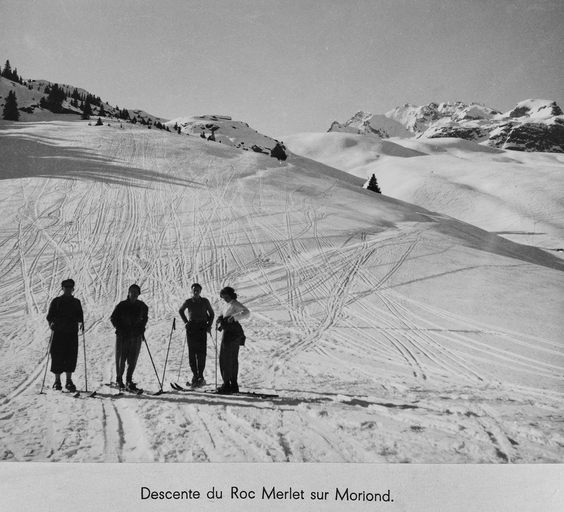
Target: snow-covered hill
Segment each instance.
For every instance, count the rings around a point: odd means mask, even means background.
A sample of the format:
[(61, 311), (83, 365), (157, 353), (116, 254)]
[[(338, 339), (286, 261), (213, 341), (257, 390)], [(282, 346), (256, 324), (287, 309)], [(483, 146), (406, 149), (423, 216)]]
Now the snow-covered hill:
[[(28, 461), (284, 461), (429, 462), (563, 462), (562, 402), (564, 395), (563, 295), (564, 263), (550, 253), (512, 242), (445, 215), (362, 189), (363, 179), (293, 154), (283, 163), (262, 154), (208, 141), (129, 125), (95, 127), (81, 122), (3, 123), (0, 129), (0, 297), (0, 358), (0, 459)], [(114, 376), (112, 309), (135, 281), (151, 311), (147, 340), (159, 373), (163, 368), (173, 319), (193, 280), (201, 283), (215, 310), (219, 310), (218, 289), (232, 285), (252, 312), (240, 360), (241, 388), (277, 393), (278, 399), (172, 393), (116, 398), (102, 385)], [(50, 390), (39, 396), (49, 335), (45, 317), (47, 306), (66, 277), (74, 277), (86, 314), (86, 357), (89, 389), (98, 389), (97, 398), (76, 398)], [(183, 332), (174, 331), (165, 381), (188, 379)], [(403, 162), (431, 160), (422, 144), (408, 148), (382, 143), (381, 150), (412, 158), (381, 156)], [(145, 347), (135, 376), (150, 392), (158, 389), (157, 380)], [(214, 345), (210, 338), (206, 379), (214, 382)], [(84, 389), (85, 372), (81, 351), (75, 381)], [(441, 150), (469, 156), (457, 146)], [(495, 152), (500, 159), (513, 158), (508, 152)]]
[[(139, 109), (129, 109), (113, 106), (84, 89), (65, 84), (58, 84), (45, 80), (37, 80), (33, 79), (25, 80), (23, 84), (0, 77), (0, 112), (3, 108), (6, 97), (11, 90), (15, 93), (20, 115), (20, 121), (44, 121), (78, 119), (82, 115), (84, 99), (90, 96), (97, 99), (97, 103), (91, 105), (92, 111), (92, 116), (100, 116), (104, 118), (125, 121), (124, 115), (127, 110), (127, 120), (133, 120), (142, 124), (152, 125), (163, 121), (162, 119)], [(57, 113), (41, 106), (41, 101), (48, 99), (48, 90), (56, 85), (66, 94)], [(79, 97), (78, 105), (73, 104), (73, 93)]]
[(175, 118), (164, 124), (177, 132), (196, 136), (245, 150), (250, 150), (284, 159), (287, 155), (283, 143), (253, 129), (245, 122), (234, 120), (229, 116), (223, 115), (201, 115)]
[(564, 152), (564, 114), (555, 101), (532, 99), (521, 102), (505, 114), (480, 104), (459, 102), (431, 103), (422, 107), (408, 104), (396, 108), (383, 115), (374, 115), (360, 111), (343, 124), (334, 122), (328, 131), (343, 131), (365, 135), (376, 135), (382, 137), (460, 138), (483, 143), (498, 148), (532, 152)]
[(518, 151), (502, 150), (465, 140), (453, 138), (381, 139), (368, 136), (340, 133), (321, 133), (317, 134), (297, 134), (286, 138), (288, 148), (293, 152), (345, 171), (366, 180), (375, 175), (385, 195), (415, 204), (459, 219), (518, 242), (543, 248), (557, 255), (564, 256), (564, 202), (562, 194), (564, 187), (564, 155), (549, 153), (526, 153)]

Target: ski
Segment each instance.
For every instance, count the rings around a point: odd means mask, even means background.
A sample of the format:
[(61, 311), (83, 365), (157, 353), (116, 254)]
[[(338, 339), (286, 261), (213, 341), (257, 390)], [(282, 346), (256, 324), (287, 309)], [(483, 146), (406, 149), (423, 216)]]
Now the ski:
[(171, 382), (170, 384), (173, 389), (180, 392), (193, 393), (197, 393), (210, 394), (222, 396), (233, 396), (252, 397), (264, 399), (270, 399), (279, 398), (279, 394), (262, 393), (258, 392), (246, 391), (242, 391), (234, 393), (225, 394), (219, 393), (215, 390), (204, 389), (194, 388), (187, 388), (183, 387), (176, 383)]
[(140, 395), (144, 393), (144, 390), (140, 388), (135, 391), (131, 391), (126, 388), (119, 388), (119, 387), (116, 382), (112, 382), (104, 384), (112, 389), (118, 390), (117, 396), (127, 393), (135, 395)]
[(80, 398), (81, 395), (79, 391), (72, 392), (68, 391), (60, 391), (65, 395), (69, 395), (73, 397), (74, 398)]

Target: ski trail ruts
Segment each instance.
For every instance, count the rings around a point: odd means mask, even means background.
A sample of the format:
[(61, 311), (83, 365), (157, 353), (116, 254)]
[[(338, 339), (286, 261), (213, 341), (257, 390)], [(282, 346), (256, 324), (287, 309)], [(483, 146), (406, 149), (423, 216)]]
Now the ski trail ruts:
[[(469, 336), (463, 335), (459, 333), (448, 333), (448, 339), (446, 333), (440, 332), (435, 336), (447, 339), (452, 342), (453, 339), (462, 340), (466, 344), (470, 344), (475, 348), (482, 347), (482, 350), (477, 349), (486, 354), (488, 358), (497, 357), (513, 363), (514, 368), (520, 365), (529, 367), (529, 363), (535, 363), (531, 367), (530, 371), (534, 372), (538, 375), (542, 374), (543, 376), (556, 377), (562, 369), (558, 366), (542, 362), (528, 357), (524, 357), (517, 354), (507, 352), (507, 350), (503, 350), (489, 344), (478, 341), (473, 339)], [(462, 357), (453, 355), (459, 365), (464, 365), (464, 360)], [(443, 347), (440, 343), (433, 340), (433, 342), (441, 348), (444, 353), (453, 353)], [(551, 369), (555, 374), (546, 373)], [(484, 379), (477, 374), (476, 375), (482, 381)]]
[(467, 377), (483, 381), (484, 377), (461, 358), (435, 340), (417, 324), (410, 320), (406, 314), (401, 310), (401, 306), (387, 298), (384, 293), (379, 293), (380, 298), (384, 303), (390, 312), (394, 314), (399, 323), (405, 327), (402, 338), (406, 344), (411, 345), (413, 351), (419, 352), (423, 356), (427, 358), (436, 365), (441, 367), (450, 374), (460, 375), (460, 371)]
[[(22, 249), (21, 244), (18, 243), (20, 274), (21, 272), (21, 280), (23, 284), (23, 294), (25, 298), (26, 310), (26, 314), (32, 314), (34, 306), (34, 302), (32, 296), (30, 286), (30, 281), (31, 277), (27, 269), (25, 254)], [(21, 240), (23, 239), (22, 232), (22, 225), (20, 220), (18, 224), (18, 239)]]
[[(228, 201), (226, 198), (228, 192), (235, 177), (235, 169), (231, 166), (231, 171), (229, 175), (222, 185), (212, 191), (210, 198), (213, 203), (212, 209), (204, 225), (202, 230), (199, 231), (200, 235), (197, 242), (194, 247), (193, 251), (193, 255), (199, 254), (203, 240), (211, 236), (209, 233), (212, 229), (213, 221), (217, 220), (222, 221), (221, 214), (222, 212), (222, 208), (229, 208), (231, 204), (235, 199), (234, 194)], [(195, 236), (197, 231), (193, 231)]]
[[(327, 417), (328, 412), (323, 409), (321, 411), (296, 409), (291, 416), (286, 437), (289, 441), (289, 433), (292, 432), (292, 438), (298, 437), (302, 446), (294, 447), (292, 451), (300, 453), (305, 462), (347, 462), (353, 460), (364, 460), (363, 449), (352, 440), (339, 435), (333, 430), (324, 425), (321, 417)], [(290, 447), (295, 443), (290, 442)], [(355, 459), (355, 455), (361, 458)]]
[(141, 414), (143, 409), (150, 406), (143, 401), (137, 400), (133, 397), (124, 396), (125, 400), (120, 398), (113, 404), (115, 412), (119, 420), (120, 427), (123, 434), (121, 438), (123, 440), (121, 456), (124, 462), (155, 462), (153, 450), (146, 436), (147, 430), (142, 423), (142, 418)]
[(222, 455), (217, 446), (213, 436), (207, 424), (198, 412), (193, 406), (186, 407), (179, 404), (178, 409), (179, 413), (185, 418), (188, 423), (194, 426), (196, 432), (189, 431), (190, 437), (193, 441), (191, 450), (194, 461), (201, 461), (212, 462), (221, 460)]
[[(9, 392), (0, 401), (0, 407), (8, 404), (18, 396), (27, 390), (36, 382), (42, 381), (45, 367), (47, 363), (47, 345), (45, 348), (43, 357), (23, 379)], [(48, 387), (47, 383), (44, 389)]]
[(561, 347), (555, 342), (541, 337), (510, 330), (512, 329), (502, 328), (477, 320), (468, 318), (460, 314), (451, 312), (439, 307), (424, 303), (410, 297), (403, 297), (404, 300), (423, 310), (431, 313), (438, 318), (442, 318), (457, 322), (466, 328), (476, 330), (511, 339), (512, 342), (527, 347), (534, 345), (536, 349), (554, 355), (563, 355), (559, 348)]
[[(291, 224), (290, 217), (290, 209), (291, 197), (288, 193), (284, 202), (284, 215), (286, 226), (286, 233), (282, 233), (275, 225), (266, 225), (259, 219), (253, 219), (254, 226), (251, 232), (256, 233), (256, 228), (261, 227), (265, 232), (274, 248), (270, 255), (277, 253), (286, 273), (287, 291), (286, 309), (293, 323), (301, 328), (302, 330), (309, 331), (309, 324), (304, 318), (301, 306), (297, 306), (300, 302), (300, 291), (296, 274), (297, 263), (291, 261), (299, 252), (294, 242), (304, 234), (312, 227), (307, 221), (298, 235), (288, 234), (288, 224)], [(260, 260), (256, 260), (260, 267), (262, 266)], [(258, 234), (254, 234), (256, 238), (259, 239)], [(263, 254), (264, 258), (269, 254)], [(264, 278), (267, 278), (263, 271)]]
[(213, 408), (207, 407), (203, 407), (194, 405), (195, 413), (205, 425), (223, 461), (265, 461), (262, 447), (253, 436), (247, 436), (232, 425), (226, 418), (228, 409), (235, 406), (217, 405)]
[[(516, 452), (514, 447), (515, 443), (506, 433), (501, 423), (496, 417), (492, 409), (483, 404), (471, 405), (465, 415), (473, 420), (478, 427), (475, 431), (476, 438), (485, 439), (484, 432), (495, 453), (498, 460), (505, 463), (515, 462)], [(470, 429), (473, 427), (467, 423), (465, 428)]]
[(113, 402), (101, 400), (102, 416), (102, 427), (104, 435), (104, 462), (123, 462), (124, 436), (124, 430), (121, 418)]
[[(251, 444), (257, 446), (254, 450), (255, 457), (252, 459), (256, 462), (279, 462), (287, 460), (284, 451), (279, 441), (279, 438), (274, 436), (272, 432), (268, 432), (260, 428), (260, 420), (261, 416), (255, 415), (252, 419), (243, 417), (243, 411), (239, 412), (235, 407), (226, 409), (226, 419), (231, 426), (239, 433), (241, 437)], [(279, 412), (278, 416), (284, 414)]]
[[(413, 367), (413, 373), (415, 377), (421, 376), (424, 378), (425, 374), (419, 364), (418, 360), (413, 354), (398, 338), (388, 337), (388, 339), (408, 364)], [(330, 306), (328, 318), (334, 320), (325, 324), (320, 331), (327, 333), (337, 315), (345, 308), (346, 296), (347, 278), (341, 281), (343, 287), (340, 292), (335, 296), (342, 297), (340, 304), (335, 302)], [(365, 247), (365, 251), (357, 260), (350, 271), (349, 278), (350, 279), (360, 273), (361, 266), (369, 260), (375, 251), (375, 248), (367, 252), (366, 249), (366, 236), (363, 241)], [(407, 258), (416, 245), (418, 240), (414, 240), (392, 268), (379, 282), (382, 283), (397, 272), (401, 265)], [(302, 339), (297, 344), (303, 344)]]
[(315, 329), (310, 335), (300, 338), (284, 347), (276, 355), (286, 362), (296, 351), (303, 351), (314, 344), (325, 333), (330, 331), (340, 317), (346, 305), (347, 294), (348, 290), (354, 281), (360, 269), (372, 255), (377, 247), (372, 247), (367, 243), (366, 236), (363, 239), (363, 246), (351, 259), (342, 273), (336, 274), (336, 288), (330, 296), (325, 306), (325, 314), (323, 320), (319, 322)]
[[(445, 332), (441, 329), (434, 333), (435, 337), (447, 340), (450, 344), (454, 343), (462, 348), (467, 347), (471, 347), (474, 352), (483, 354), (483, 358), (489, 361), (496, 359), (500, 361), (508, 367), (521, 371), (525, 371), (549, 378), (560, 378), (562, 367), (550, 363), (541, 361), (537, 358), (527, 357), (508, 350), (474, 338), (463, 333), (450, 331)], [(540, 350), (549, 354), (562, 357), (564, 354), (549, 350), (542, 347), (538, 347), (536, 340), (529, 343), (519, 341), (511, 336), (505, 336), (500, 332), (496, 333), (491, 333), (509, 342), (529, 348), (534, 345), (535, 350)], [(419, 307), (431, 313), (436, 313), (440, 311), (436, 308), (431, 307), (420, 303)], [(479, 325), (467, 319), (465, 325), (477, 330), (477, 332), (488, 332), (486, 331), (480, 331)], [(437, 328), (440, 327), (435, 323), (420, 317), (422, 322)], [(459, 361), (465, 361), (461, 356), (457, 356)], [(439, 317), (447, 318), (449, 316), (441, 315)], [(456, 314), (459, 319), (464, 318)], [(439, 342), (435, 342), (439, 345), (442, 346)], [(527, 335), (521, 335), (522, 338)]]

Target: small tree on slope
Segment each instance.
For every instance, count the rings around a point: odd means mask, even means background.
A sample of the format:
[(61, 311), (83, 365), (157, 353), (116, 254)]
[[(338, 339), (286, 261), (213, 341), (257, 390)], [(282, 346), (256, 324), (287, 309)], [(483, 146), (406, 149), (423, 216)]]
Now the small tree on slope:
[(7, 96), (3, 111), (3, 120), (18, 121), (20, 116), (18, 109), (16, 95), (14, 91), (10, 91)]
[(379, 193), (381, 193), (381, 190), (379, 186), (376, 178), (374, 174), (372, 174), (372, 175), (367, 185), (366, 184), (366, 189), (369, 190)]

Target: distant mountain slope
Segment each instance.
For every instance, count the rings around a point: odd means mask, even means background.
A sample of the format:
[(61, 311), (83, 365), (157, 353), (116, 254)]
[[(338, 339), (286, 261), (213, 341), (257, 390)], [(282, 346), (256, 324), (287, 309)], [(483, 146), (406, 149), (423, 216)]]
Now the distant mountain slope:
[[(87, 99), (91, 99), (92, 118), (99, 116), (148, 125), (154, 125), (164, 120), (139, 109), (120, 108), (112, 105), (84, 89), (65, 84), (59, 84), (46, 80), (37, 80), (33, 79), (23, 80), (23, 85), (0, 76), (0, 112), (4, 105), (5, 99), (9, 91), (15, 91), (21, 121), (44, 121), (69, 118), (67, 116), (82, 116), (84, 103)], [(44, 104), (49, 96), (49, 91), (55, 86), (62, 91), (60, 107), (53, 109)]]
[(457, 218), (490, 231), (500, 232), (507, 238), (556, 252), (561, 255), (564, 248), (564, 225), (562, 191), (564, 187), (564, 156), (557, 153), (526, 153), (500, 149), (458, 138), (440, 138), (382, 139), (372, 136), (330, 132), (314, 134), (297, 134), (284, 139), (292, 152), (348, 172), (365, 180), (374, 174), (384, 194)]
[[(376, 135), (382, 137), (416, 137), (435, 138), (454, 137), (483, 143), (493, 147), (523, 151), (564, 152), (564, 116), (562, 110), (553, 100), (530, 99), (521, 102), (508, 112), (504, 113), (477, 103), (466, 104), (462, 102), (431, 103), (424, 106), (418, 106), (407, 104), (396, 108), (383, 115), (374, 115), (360, 111), (343, 124), (334, 122), (328, 131), (345, 131), (367, 135)], [(403, 132), (396, 125), (403, 127), (407, 131)]]

